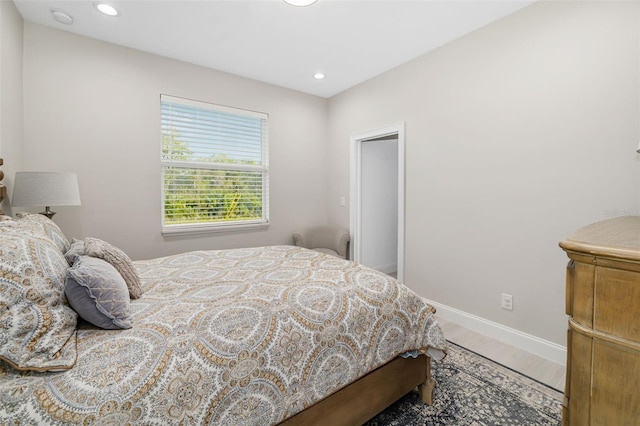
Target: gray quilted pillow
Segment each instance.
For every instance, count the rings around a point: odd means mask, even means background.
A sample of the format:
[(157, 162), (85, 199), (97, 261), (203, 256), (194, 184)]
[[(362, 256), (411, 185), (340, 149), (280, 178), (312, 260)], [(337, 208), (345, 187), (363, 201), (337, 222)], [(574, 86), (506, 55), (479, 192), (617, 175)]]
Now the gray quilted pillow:
[(76, 256), (73, 266), (67, 270), (65, 293), (72, 308), (85, 320), (99, 327), (106, 329), (122, 329), (131, 328), (131, 315), (129, 301), (129, 294), (127, 286), (119, 272), (110, 264), (102, 259), (86, 256)]
[(131, 259), (120, 249), (98, 238), (87, 237), (84, 241), (84, 254), (90, 256), (102, 259), (113, 265), (120, 274), (126, 283), (128, 288), (130, 297), (137, 300), (142, 294), (142, 290), (140, 286), (140, 280)]
[(69, 248), (65, 254), (64, 253), (65, 258), (69, 264), (69, 265), (73, 265), (76, 257), (84, 254), (84, 241), (73, 238)]

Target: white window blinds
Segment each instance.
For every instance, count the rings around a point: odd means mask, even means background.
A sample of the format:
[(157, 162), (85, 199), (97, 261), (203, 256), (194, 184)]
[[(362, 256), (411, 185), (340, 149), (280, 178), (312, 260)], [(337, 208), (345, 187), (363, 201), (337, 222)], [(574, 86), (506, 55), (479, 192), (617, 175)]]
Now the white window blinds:
[(161, 152), (163, 196), (163, 234), (199, 232), (253, 226), (264, 226), (268, 224), (268, 118), (266, 114), (226, 107), (190, 100), (161, 95)]

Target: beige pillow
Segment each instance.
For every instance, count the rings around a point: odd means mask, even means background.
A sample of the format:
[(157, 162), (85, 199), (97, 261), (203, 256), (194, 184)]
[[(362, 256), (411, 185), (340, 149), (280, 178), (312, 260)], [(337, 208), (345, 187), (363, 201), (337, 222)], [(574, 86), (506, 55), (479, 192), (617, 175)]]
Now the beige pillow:
[(128, 288), (130, 297), (134, 299), (141, 297), (142, 291), (139, 278), (131, 260), (122, 250), (98, 238), (88, 237), (84, 239), (84, 254), (90, 256), (102, 259), (113, 265), (115, 269), (119, 272), (126, 283)]

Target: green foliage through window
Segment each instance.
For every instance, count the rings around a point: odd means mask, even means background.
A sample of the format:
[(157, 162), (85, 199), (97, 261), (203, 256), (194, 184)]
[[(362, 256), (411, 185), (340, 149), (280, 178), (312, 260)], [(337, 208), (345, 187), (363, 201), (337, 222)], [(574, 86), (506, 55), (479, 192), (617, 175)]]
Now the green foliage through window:
[(267, 162), (267, 118), (265, 114), (232, 109), (204, 103), (163, 96), (161, 98), (161, 109), (163, 188), (163, 230), (194, 224), (209, 226), (268, 223)]

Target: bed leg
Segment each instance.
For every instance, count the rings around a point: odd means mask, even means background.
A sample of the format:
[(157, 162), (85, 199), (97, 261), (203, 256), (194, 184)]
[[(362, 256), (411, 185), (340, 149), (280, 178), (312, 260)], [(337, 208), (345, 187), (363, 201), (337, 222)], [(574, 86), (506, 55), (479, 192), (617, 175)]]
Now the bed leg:
[(433, 396), (435, 385), (435, 381), (432, 377), (431, 372), (431, 360), (429, 357), (425, 357), (426, 361), (426, 380), (421, 384), (418, 387), (419, 394), (421, 399), (428, 405), (433, 405)]
[(435, 385), (435, 380), (430, 377), (418, 387), (419, 394), (422, 400), (428, 405), (433, 405), (433, 396)]

